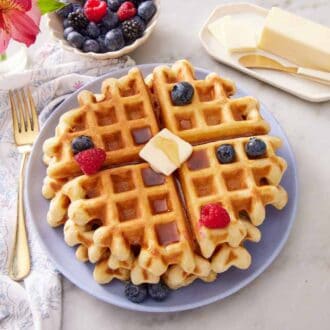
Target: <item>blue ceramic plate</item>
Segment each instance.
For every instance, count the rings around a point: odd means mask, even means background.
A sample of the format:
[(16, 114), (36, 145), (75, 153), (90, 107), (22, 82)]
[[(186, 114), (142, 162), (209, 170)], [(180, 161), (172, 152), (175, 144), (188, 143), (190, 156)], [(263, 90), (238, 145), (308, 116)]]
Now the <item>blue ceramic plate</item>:
[[(224, 298), (236, 292), (251, 282), (267, 268), (279, 254), (287, 239), (295, 218), (297, 202), (297, 175), (294, 157), (285, 133), (269, 111), (262, 107), (261, 112), (265, 119), (271, 126), (271, 134), (280, 137), (284, 143), (278, 154), (288, 162), (288, 169), (283, 177), (282, 184), (289, 194), (289, 201), (284, 210), (278, 211), (272, 207), (267, 207), (267, 216), (263, 224), (260, 228), (262, 232), (262, 240), (258, 244), (250, 243), (246, 245), (251, 254), (253, 259), (251, 267), (247, 270), (239, 270), (233, 268), (221, 275), (219, 279), (212, 283), (204, 283), (197, 281), (185, 288), (172, 292), (169, 298), (163, 302), (156, 302), (150, 299), (141, 304), (135, 304), (128, 301), (123, 294), (124, 285), (117, 280), (107, 285), (99, 285), (93, 279), (92, 275), (93, 265), (79, 262), (75, 257), (75, 249), (66, 245), (63, 239), (63, 228), (52, 229), (47, 223), (46, 216), (50, 203), (42, 197), (41, 192), (43, 179), (46, 174), (46, 168), (42, 161), (42, 145), (45, 140), (54, 135), (54, 131), (61, 115), (67, 111), (77, 106), (77, 91), (60, 105), (47, 121), (34, 145), (27, 170), (25, 198), (27, 215), (31, 217), (39, 234), (42, 243), (59, 271), (81, 289), (104, 301), (127, 309), (150, 312), (170, 312), (186, 310), (206, 305)], [(94, 92), (99, 92), (102, 80), (107, 77), (101, 77), (84, 87)], [(156, 64), (140, 65), (140, 68), (145, 76), (151, 72)], [(110, 73), (108, 76), (119, 78), (127, 73), (127, 68)], [(207, 70), (197, 69), (196, 74), (201, 80), (209, 73)], [(238, 88), (236, 98), (247, 94)]]

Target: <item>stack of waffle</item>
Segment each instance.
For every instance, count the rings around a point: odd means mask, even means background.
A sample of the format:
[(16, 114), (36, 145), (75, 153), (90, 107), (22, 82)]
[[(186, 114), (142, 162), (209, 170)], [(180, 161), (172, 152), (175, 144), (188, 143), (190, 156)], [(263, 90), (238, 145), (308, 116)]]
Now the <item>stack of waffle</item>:
[[(42, 194), (51, 201), (47, 220), (52, 227), (64, 224), (64, 235), (66, 243), (71, 246), (77, 246), (76, 255), (80, 261), (95, 263), (94, 278), (98, 283), (108, 283), (114, 278), (121, 280), (130, 280), (135, 284), (164, 282), (170, 287), (175, 289), (189, 284), (198, 278), (207, 281), (214, 281), (218, 273), (222, 273), (232, 266), (242, 269), (249, 268), (252, 258), (244, 246), (246, 240), (257, 242), (260, 238), (260, 232), (257, 227), (265, 218), (265, 205), (270, 204), (281, 210), (287, 202), (287, 194), (279, 184), (286, 167), (286, 162), (275, 154), (282, 142), (277, 138), (268, 136), (269, 126), (260, 115), (258, 102), (252, 97), (229, 99), (236, 91), (233, 83), (212, 73), (202, 80), (197, 80), (192, 65), (184, 59), (170, 67), (158, 66), (145, 82), (139, 70), (134, 67), (125, 77), (118, 79), (108, 79), (103, 82), (101, 96), (85, 91), (79, 95), (79, 108), (69, 111), (61, 117), (55, 136), (44, 143), (44, 160), (48, 167)], [(172, 176), (165, 176), (156, 172), (138, 156), (145, 144), (164, 127), (193, 145), (193, 154)], [(71, 146), (72, 139), (81, 135), (90, 136), (95, 146), (106, 151), (104, 167), (93, 176), (83, 175), (73, 157)], [(230, 225), (222, 229), (211, 229), (199, 225), (201, 207), (209, 203), (220, 203), (227, 211), (230, 217)], [(176, 82), (187, 81), (194, 87), (195, 92), (191, 104), (176, 107), (171, 101), (170, 92)], [(267, 151), (264, 157), (250, 160), (243, 149), (251, 136), (257, 136), (267, 144)], [(236, 161), (230, 164), (220, 164), (216, 157), (216, 149), (223, 143), (231, 143), (236, 153)]]

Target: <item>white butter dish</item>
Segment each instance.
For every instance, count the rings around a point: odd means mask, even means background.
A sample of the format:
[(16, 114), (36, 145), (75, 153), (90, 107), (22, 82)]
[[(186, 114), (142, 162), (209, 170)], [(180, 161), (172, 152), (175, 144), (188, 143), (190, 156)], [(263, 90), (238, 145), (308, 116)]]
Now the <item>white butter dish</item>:
[[(227, 4), (216, 7), (204, 24), (200, 31), (199, 36), (203, 46), (210, 55), (219, 61), (240, 71), (303, 99), (313, 102), (322, 102), (330, 100), (330, 86), (311, 81), (298, 76), (266, 69), (249, 69), (239, 64), (238, 60), (242, 55), (252, 53), (250, 52), (235, 54), (229, 54), (224, 47), (210, 32), (208, 28), (209, 24), (227, 15), (234, 17), (254, 26), (257, 30), (261, 30), (264, 24), (265, 19), (268, 13), (267, 9), (248, 3), (237, 3), (233, 4)], [(261, 54), (274, 59), (287, 66), (293, 66), (295, 65), (280, 57), (259, 50), (255, 53)]]

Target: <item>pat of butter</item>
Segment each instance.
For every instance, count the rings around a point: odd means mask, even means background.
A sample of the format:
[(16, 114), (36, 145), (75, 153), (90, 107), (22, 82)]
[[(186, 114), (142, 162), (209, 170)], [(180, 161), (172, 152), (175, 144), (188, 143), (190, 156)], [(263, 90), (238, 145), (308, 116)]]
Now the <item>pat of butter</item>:
[(153, 169), (157, 172), (163, 173), (165, 175), (169, 175), (175, 171), (184, 162), (188, 159), (192, 152), (192, 146), (188, 143), (171, 132), (167, 129), (163, 129), (150, 140), (142, 149), (139, 154), (141, 158), (148, 162)]
[(259, 48), (287, 59), (297, 65), (320, 70), (330, 71), (330, 28), (326, 27), (290, 13), (279, 8), (273, 7), (269, 12), (258, 44)]
[(256, 50), (257, 44), (257, 32), (253, 25), (250, 25), (245, 22), (237, 20), (233, 20), (232, 17), (227, 15), (208, 25), (208, 29), (221, 44), (226, 48), (228, 52), (232, 53), (237, 52), (244, 52), (249, 51)]

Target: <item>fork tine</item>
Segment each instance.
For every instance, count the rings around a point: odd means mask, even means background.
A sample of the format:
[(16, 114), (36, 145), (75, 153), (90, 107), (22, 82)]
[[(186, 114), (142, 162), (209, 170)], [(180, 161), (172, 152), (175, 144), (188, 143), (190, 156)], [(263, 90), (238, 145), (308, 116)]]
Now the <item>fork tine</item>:
[(21, 131), (24, 129), (26, 132), (26, 123), (24, 115), (23, 110), (22, 104), (19, 92), (16, 89), (14, 92), (14, 96), (16, 100), (16, 103), (19, 115), (19, 119), (20, 123)]
[(15, 105), (13, 92), (10, 89), (9, 93), (9, 97), (10, 101), (11, 109), (13, 124), (13, 129), (14, 135), (18, 132), (20, 131), (19, 122), (18, 124), (17, 114), (16, 105)]
[(31, 122), (32, 126), (32, 130), (35, 131), (39, 131), (39, 127), (38, 116), (35, 104), (29, 87), (27, 87), (27, 90), (29, 102), (31, 114), (32, 121)]
[(21, 91), (21, 99), (23, 103), (23, 111), (26, 121), (26, 130), (29, 131), (33, 130), (31, 122), (32, 120), (30, 112), (29, 107), (27, 100), (26, 94), (23, 87), (23, 89)]

